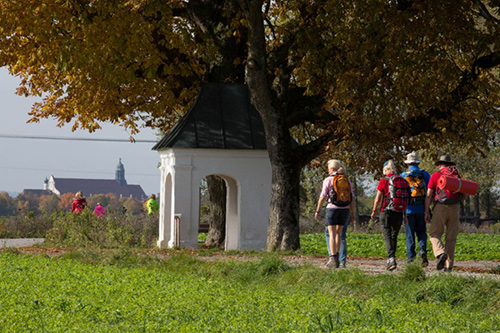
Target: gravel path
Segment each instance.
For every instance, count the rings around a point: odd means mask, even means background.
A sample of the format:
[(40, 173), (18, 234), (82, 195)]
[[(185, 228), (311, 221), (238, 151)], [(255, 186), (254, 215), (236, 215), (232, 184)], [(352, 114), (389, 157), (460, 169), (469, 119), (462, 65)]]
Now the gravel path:
[[(454, 267), (451, 274), (463, 276), (489, 276), (500, 280), (500, 260), (490, 261), (482, 261), (478, 260), (474, 261), (455, 261)], [(406, 267), (406, 259), (398, 259), (398, 267), (395, 271), (391, 272), (386, 271), (385, 267), (386, 263), (386, 259), (348, 257), (347, 264), (347, 268), (356, 268), (361, 270), (368, 274), (392, 274), (400, 272)], [(331, 269), (324, 267), (327, 261), (327, 257), (295, 256), (284, 257), (291, 265), (302, 265), (307, 263), (326, 269)], [(425, 268), (426, 274), (430, 275), (437, 274), (444, 274), (444, 271), (437, 271), (436, 267), (437, 261), (435, 260), (430, 260), (429, 266)], [(494, 270), (497, 274), (492, 274)]]
[[(500, 280), (500, 260), (485, 261), (483, 260), (474, 260), (460, 261), (455, 261), (455, 265), (451, 274), (460, 276), (489, 277)], [(398, 267), (395, 271), (389, 272), (385, 270), (386, 259), (382, 258), (366, 258), (349, 256), (347, 262), (347, 268), (354, 268), (359, 269), (368, 274), (374, 275), (379, 274), (398, 274), (406, 267), (406, 259), (398, 259)], [(282, 257), (286, 262), (293, 266), (304, 265), (308, 264), (325, 269), (333, 269), (326, 267), (327, 257), (310, 256), (302, 255), (287, 255)], [(201, 255), (194, 251), (191, 254), (202, 260), (210, 261), (223, 260), (258, 260), (262, 257), (253, 255), (241, 254), (229, 254), (222, 252), (219, 254)], [(56, 248), (47, 248), (35, 246), (25, 246), (23, 247), (18, 247), (18, 250), (25, 253), (40, 254), (51, 256), (57, 256), (66, 252)], [(427, 275), (442, 274), (450, 274), (446, 272), (436, 270), (436, 260), (430, 260), (429, 265), (425, 270)], [(148, 253), (164, 259), (172, 254), (168, 252), (159, 252), (153, 251)]]

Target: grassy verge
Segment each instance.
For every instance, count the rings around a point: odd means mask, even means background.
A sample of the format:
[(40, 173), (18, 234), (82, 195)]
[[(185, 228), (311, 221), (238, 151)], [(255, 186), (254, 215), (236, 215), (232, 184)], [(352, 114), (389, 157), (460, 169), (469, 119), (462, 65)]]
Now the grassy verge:
[(426, 278), (416, 266), (412, 266), (402, 274), (392, 275), (368, 276), (357, 270), (323, 270), (311, 266), (291, 267), (276, 256), (266, 255), (257, 261), (238, 261), (228, 260), (205, 262), (185, 254), (171, 256), (162, 260), (152, 256), (136, 255), (126, 251), (93, 252), (89, 250), (81, 250), (56, 258), (24, 256), (12, 251), (0, 251), (0, 272), (2, 279), (0, 286), (0, 327), (7, 332), (60, 332), (64, 331), (95, 332), (323, 332), (339, 331), (360, 332), (414, 332), (416, 328), (421, 331), (443, 332), (496, 331), (500, 325), (500, 316), (497, 310), (500, 305), (500, 282), (488, 279), (463, 278), (450, 275), (443, 275)]

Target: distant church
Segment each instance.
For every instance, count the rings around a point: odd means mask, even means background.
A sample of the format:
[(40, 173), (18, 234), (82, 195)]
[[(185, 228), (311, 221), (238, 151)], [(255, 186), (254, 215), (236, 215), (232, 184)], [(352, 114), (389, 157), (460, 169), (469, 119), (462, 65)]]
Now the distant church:
[(86, 197), (101, 194), (113, 194), (119, 197), (131, 197), (141, 201), (147, 198), (147, 197), (140, 185), (128, 185), (125, 176), (125, 168), (120, 159), (115, 171), (115, 179), (91, 179), (69, 178), (56, 178), (52, 175), (44, 181), (44, 190), (30, 189), (25, 189), (22, 194), (34, 194), (38, 195), (49, 194), (55, 194), (59, 196), (68, 193), (75, 193), (81, 190)]

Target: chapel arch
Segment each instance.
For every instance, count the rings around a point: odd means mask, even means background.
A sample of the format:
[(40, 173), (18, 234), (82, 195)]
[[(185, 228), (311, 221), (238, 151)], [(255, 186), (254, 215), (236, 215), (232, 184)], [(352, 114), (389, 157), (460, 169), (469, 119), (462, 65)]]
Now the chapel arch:
[(224, 243), (223, 241), (224, 250), (233, 250), (239, 248), (239, 233), (240, 227), (239, 204), (239, 190), (238, 181), (233, 177), (226, 174), (211, 174), (205, 176), (200, 183), (200, 225), (199, 232), (208, 232), (208, 227), (209, 219), (212, 218), (209, 206), (208, 204), (210, 199), (208, 192), (208, 188), (207, 179), (211, 176), (219, 176), (223, 181), (225, 189), (225, 198), (223, 199), (225, 220), (223, 229), (224, 237)]

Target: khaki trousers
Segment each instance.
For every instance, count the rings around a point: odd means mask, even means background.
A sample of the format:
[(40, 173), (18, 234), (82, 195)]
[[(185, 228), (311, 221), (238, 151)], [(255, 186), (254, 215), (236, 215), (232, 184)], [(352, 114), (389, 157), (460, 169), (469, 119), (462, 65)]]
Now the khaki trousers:
[[(453, 267), (454, 259), (454, 254), (457, 236), (459, 231), (459, 222), (460, 204), (446, 205), (437, 202), (434, 208), (429, 231), (430, 239), (433, 249), (434, 256), (437, 257), (443, 253), (447, 254), (448, 258), (446, 263), (446, 267), (451, 268)], [(441, 239), (446, 230), (445, 241), (444, 245)]]

